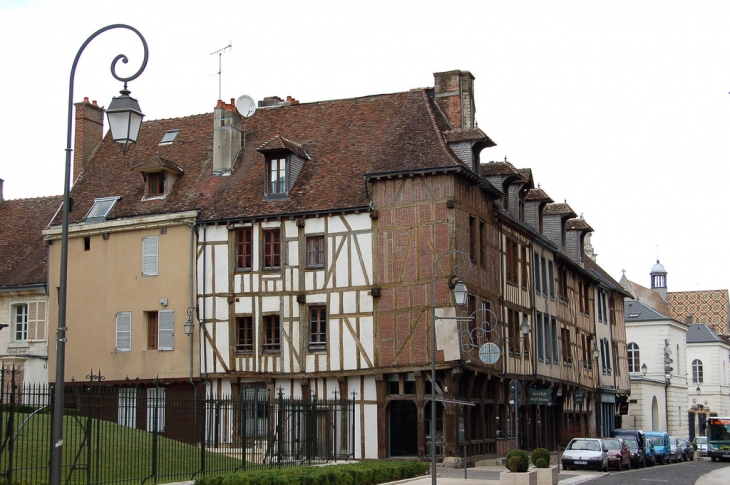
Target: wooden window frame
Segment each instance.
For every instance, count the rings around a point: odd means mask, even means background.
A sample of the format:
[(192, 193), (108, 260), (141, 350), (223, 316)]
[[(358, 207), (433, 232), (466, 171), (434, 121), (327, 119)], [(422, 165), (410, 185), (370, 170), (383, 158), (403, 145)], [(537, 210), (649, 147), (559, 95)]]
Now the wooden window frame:
[(278, 353), (281, 349), (280, 330), (281, 332), (280, 321), (280, 315), (276, 314), (271, 315), (263, 315), (263, 325), (264, 337), (262, 345), (263, 345), (263, 353)]
[(288, 194), (288, 176), (289, 160), (287, 155), (280, 154), (270, 156), (266, 158), (267, 190), (267, 195), (273, 197), (286, 197)]
[(326, 264), (326, 259), (325, 240), (324, 235), (310, 235), (305, 238), (306, 254), (306, 268), (324, 268)]
[(528, 287), (528, 263), (527, 261), (529, 252), (527, 246), (521, 246), (519, 251), (520, 255), (520, 261), (519, 268), (520, 266), (521, 279), (520, 284), (522, 288), (526, 290)]
[(157, 350), (158, 346), (159, 315), (157, 311), (147, 312), (147, 350)]
[(482, 266), (486, 266), (486, 225), (485, 221), (480, 219), (479, 222), (479, 249), (480, 263)]
[(327, 329), (328, 323), (327, 310), (326, 306), (321, 305), (319, 306), (312, 306), (308, 308), (309, 320), (309, 351), (327, 351)]
[(262, 236), (264, 242), (262, 246), (263, 250), (262, 254), (263, 262), (262, 266), (264, 270), (277, 270), (281, 268), (281, 229), (267, 229), (262, 231)]
[(235, 318), (236, 330), (235, 336), (236, 334), (235, 352), (238, 354), (252, 354), (254, 349), (254, 336), (253, 317), (249, 315), (250, 316), (240, 316)]
[(551, 300), (555, 301), (555, 285), (554, 268), (554, 264), (553, 260), (548, 260), (548, 274), (549, 292), (549, 296)]
[(694, 359), (692, 362), (692, 384), (703, 384), (703, 362), (699, 359)]
[(571, 350), (572, 348), (570, 332), (570, 328), (561, 328), (561, 336), (563, 355), (563, 363), (567, 365), (572, 365), (572, 354)]
[(472, 262), (476, 262), (477, 260), (478, 245), (477, 241), (478, 237), (477, 232), (476, 217), (472, 215), (469, 215), (469, 256)]
[(164, 172), (152, 172), (147, 174), (147, 193), (148, 197), (161, 197), (165, 195), (166, 191), (166, 178)]
[(539, 259), (540, 257), (537, 251), (534, 251), (533, 256), (534, 275), (535, 283), (535, 292), (538, 296), (544, 292), (541, 288), (541, 275), (539, 263)]
[(26, 303), (20, 303), (12, 305), (13, 325), (13, 342), (27, 342), (28, 340), (29, 305)]
[(536, 312), (536, 328), (537, 340), (538, 356), (538, 361), (543, 362), (544, 360), (544, 344), (543, 321), (543, 316), (541, 312)]
[(235, 233), (236, 241), (236, 270), (252, 270), (253, 250), (253, 227), (237, 228)]
[(630, 342), (627, 346), (627, 352), (628, 368), (630, 373), (637, 373), (641, 372), (640, 365), (640, 349), (638, 345), (634, 342)]

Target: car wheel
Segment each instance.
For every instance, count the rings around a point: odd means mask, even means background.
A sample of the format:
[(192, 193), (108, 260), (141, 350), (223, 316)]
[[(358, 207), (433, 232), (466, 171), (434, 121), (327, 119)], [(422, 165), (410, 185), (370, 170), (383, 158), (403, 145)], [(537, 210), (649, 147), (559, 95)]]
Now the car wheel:
[(644, 468), (646, 465), (646, 464), (645, 460), (641, 460), (640, 463), (640, 468)]
[(631, 468), (631, 460), (629, 459), (627, 463), (627, 470), (630, 470)]

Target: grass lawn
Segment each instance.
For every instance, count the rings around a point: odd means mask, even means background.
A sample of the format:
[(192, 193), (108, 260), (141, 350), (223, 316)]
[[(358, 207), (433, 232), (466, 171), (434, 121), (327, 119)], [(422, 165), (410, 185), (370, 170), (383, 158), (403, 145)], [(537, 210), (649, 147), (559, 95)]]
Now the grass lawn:
[[(64, 469), (64, 484), (67, 476), (73, 469), (71, 484), (87, 483), (86, 464), (91, 463), (91, 483), (132, 481), (139, 482), (144, 478), (151, 475), (153, 468), (153, 434), (107, 421), (95, 419), (91, 420), (91, 448), (86, 442), (84, 428), (90, 421), (85, 417), (64, 416), (64, 441), (63, 445)], [(51, 436), (51, 414), (35, 414), (22, 426), (23, 421), (30, 415), (18, 412), (14, 418), (12, 436), (23, 426), (13, 444), (12, 462), (14, 483), (44, 484), (49, 482), (49, 455)], [(201, 451), (198, 447), (167, 438), (157, 436), (157, 482), (167, 482), (191, 479), (193, 474), (201, 469)], [(204, 452), (206, 471), (232, 471), (241, 465), (241, 459), (218, 453)], [(4, 412), (2, 422), (2, 442), (4, 447), (0, 459), (0, 473), (7, 472), (11, 462), (10, 443), (7, 430), (8, 414)]]

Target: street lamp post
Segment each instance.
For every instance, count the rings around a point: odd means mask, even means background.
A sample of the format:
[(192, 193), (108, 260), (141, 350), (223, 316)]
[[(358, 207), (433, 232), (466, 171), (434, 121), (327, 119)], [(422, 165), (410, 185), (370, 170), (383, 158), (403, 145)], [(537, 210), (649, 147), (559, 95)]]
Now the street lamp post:
[(81, 55), (88, 44), (101, 33), (118, 28), (128, 29), (137, 34), (141, 40), (144, 48), (144, 58), (141, 68), (130, 77), (119, 77), (116, 72), (116, 64), (120, 60), (124, 63), (128, 62), (127, 55), (119, 54), (112, 60), (111, 73), (114, 78), (125, 83), (121, 95), (113, 99), (107, 111), (112, 138), (119, 143), (124, 154), (130, 145), (135, 143), (143, 115), (136, 100), (130, 97), (126, 82), (136, 79), (145, 69), (148, 58), (148, 47), (146, 41), (139, 31), (132, 27), (124, 24), (113, 24), (98, 30), (85, 41), (77, 53), (71, 69), (69, 87), (67, 136), (63, 204), (59, 292), (59, 306), (57, 338), (56, 372), (54, 390), (51, 465), (50, 485), (61, 485), (63, 434), (63, 397), (65, 365), (66, 320), (68, 240), (69, 216), (69, 191), (71, 179), (71, 166), (74, 81), (76, 68)]
[(438, 264), (443, 257), (453, 254), (458, 254), (463, 256), (469, 264), (467, 271), (464, 274), (460, 273), (461, 265), (456, 265), (453, 269), (457, 280), (454, 289), (455, 301), (457, 305), (464, 305), (467, 299), (468, 291), (462, 280), (471, 270), (471, 261), (468, 255), (462, 251), (453, 249), (446, 252), (439, 256), (434, 263), (432, 271), (432, 297), (431, 302), (432, 310), (431, 333), (431, 385), (432, 389), (431, 396), (431, 467), (432, 485), (436, 485), (437, 481), (436, 476), (436, 373), (436, 320), (441, 319), (456, 319), (456, 317), (436, 317), (436, 306), (435, 275)]

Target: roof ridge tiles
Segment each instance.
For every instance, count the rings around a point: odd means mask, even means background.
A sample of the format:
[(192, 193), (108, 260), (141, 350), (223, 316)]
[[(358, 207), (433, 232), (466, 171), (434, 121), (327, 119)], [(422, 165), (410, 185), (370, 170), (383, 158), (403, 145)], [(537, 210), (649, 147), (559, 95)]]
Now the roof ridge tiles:
[(457, 164), (462, 165), (463, 163), (453, 152), (448, 146), (445, 136), (438, 126), (434, 112), (430, 105), (431, 101), (425, 89), (421, 89), (420, 91), (423, 102), (427, 111), (428, 115), (431, 120), (431, 125), (439, 141), (439, 145), (443, 148), (444, 152)]

